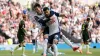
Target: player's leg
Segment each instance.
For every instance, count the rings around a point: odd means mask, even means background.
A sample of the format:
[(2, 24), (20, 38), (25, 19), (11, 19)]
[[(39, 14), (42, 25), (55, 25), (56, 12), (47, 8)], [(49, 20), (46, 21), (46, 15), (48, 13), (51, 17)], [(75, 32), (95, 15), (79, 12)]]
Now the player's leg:
[(45, 41), (38, 40), (37, 42), (39, 46), (40, 45), (43, 49), (42, 56), (46, 56), (47, 48), (47, 43), (46, 45)]
[[(87, 33), (83, 33), (82, 37), (83, 35), (83, 41), (86, 46), (87, 52), (87, 54), (91, 54), (93, 53), (89, 51), (89, 40), (88, 42), (89, 38), (89, 37)], [(83, 48), (83, 45), (82, 46)]]
[(13, 52), (19, 48), (22, 47), (22, 56), (26, 56), (25, 53), (25, 41), (21, 41), (21, 43), (17, 46), (16, 47), (12, 52), (12, 56), (13, 54)]
[(54, 55), (54, 53), (51, 48), (52, 47), (48, 48), (48, 52), (53, 55)]
[(60, 33), (57, 33), (52, 36), (53, 38), (54, 36), (53, 40), (53, 46), (52, 44), (54, 51), (54, 56), (58, 56), (58, 50), (57, 45), (60, 37)]
[(67, 38), (66, 37), (66, 36), (62, 34), (62, 40), (72, 48), (73, 48), (73, 51), (77, 51), (76, 50), (80, 48), (77, 46), (73, 46), (69, 39)]
[(54, 55), (54, 52), (51, 51), (51, 47), (53, 43), (53, 39), (52, 36), (49, 36), (48, 41), (47, 48), (47, 52), (51, 54), (52, 54), (52, 56)]
[(19, 47), (20, 49), (20, 45), (16, 46), (12, 51), (11, 49), (11, 55), (13, 56), (13, 54)]
[(21, 44), (22, 40), (18, 40), (19, 44), (20, 45), (16, 46), (12, 51), (11, 49), (11, 54), (12, 56), (14, 52), (21, 47)]
[(66, 37), (61, 31), (60, 35), (61, 33), (61, 37), (63, 41), (71, 47), (73, 47), (73, 46), (69, 39), (67, 38)]
[(33, 53), (35, 53), (35, 39), (32, 39), (33, 49)]
[(25, 41), (23, 40), (19, 40), (19, 45), (15, 47), (16, 48), (11, 51), (11, 55), (13, 55), (14, 52), (21, 47), (22, 47), (22, 55), (25, 56), (25, 52), (24, 54), (25, 50)]
[(92, 52), (90, 52), (89, 47), (90, 49), (89, 43), (88, 39), (89, 40), (88, 36), (85, 40), (84, 44), (86, 45), (87, 54), (92, 54)]
[(25, 42), (24, 40), (21, 44), (22, 50), (22, 56), (26, 56), (25, 53)]
[(47, 54), (47, 44), (44, 40), (42, 47), (43, 45), (43, 56), (46, 56)]
[(78, 51), (82, 54), (83, 53), (82, 48), (84, 47), (86, 40), (85, 35), (86, 34), (82, 33), (82, 38), (81, 42), (82, 40), (81, 45)]
[(73, 47), (73, 46), (69, 39), (64, 36), (63, 34), (62, 36), (62, 40), (71, 47)]
[(87, 42), (86, 42), (87, 54), (92, 54), (92, 52), (90, 52), (89, 48), (90, 48), (89, 44), (91, 36), (91, 32), (89, 32), (91, 31), (87, 32), (87, 39), (86, 37)]
[(58, 54), (58, 49), (56, 43), (57, 45), (58, 40), (54, 39), (53, 41), (53, 45), (52, 45), (54, 49), (54, 56), (57, 56)]
[(44, 34), (46, 35), (43, 35), (44, 40), (43, 51), (43, 56), (44, 56), (48, 55), (46, 54), (47, 52), (47, 48), (48, 38), (48, 34)]
[[(50, 28), (46, 27), (43, 33), (44, 42), (43, 49), (43, 56), (47, 55), (47, 47), (48, 39), (49, 29)], [(45, 47), (45, 48), (44, 49), (44, 47)]]
[(85, 46), (86, 44), (87, 54), (92, 54), (89, 50), (89, 36), (88, 31), (85, 31), (83, 34), (83, 38)]
[(43, 35), (44, 41), (47, 45), (48, 41), (48, 34), (44, 34), (46, 35)]
[(81, 44), (78, 50), (76, 50), (82, 54), (84, 52), (82, 50), (84, 46), (84, 42), (82, 41), (83, 42), (79, 44)]
[(35, 52), (38, 52), (38, 40), (36, 38), (35, 43)]
[(92, 52), (90, 52), (89, 47), (90, 49), (89, 43), (86, 44), (87, 54), (92, 54)]

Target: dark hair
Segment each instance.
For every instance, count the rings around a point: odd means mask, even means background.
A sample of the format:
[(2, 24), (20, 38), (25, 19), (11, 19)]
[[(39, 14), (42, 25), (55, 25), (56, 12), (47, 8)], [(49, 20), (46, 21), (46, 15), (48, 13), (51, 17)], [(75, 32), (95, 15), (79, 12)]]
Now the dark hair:
[(87, 21), (90, 21), (92, 19), (89, 17), (88, 16)]
[(39, 7), (41, 7), (41, 5), (37, 3), (35, 3), (34, 8)]
[(48, 7), (44, 7), (43, 10), (44, 11), (49, 10), (49, 8)]

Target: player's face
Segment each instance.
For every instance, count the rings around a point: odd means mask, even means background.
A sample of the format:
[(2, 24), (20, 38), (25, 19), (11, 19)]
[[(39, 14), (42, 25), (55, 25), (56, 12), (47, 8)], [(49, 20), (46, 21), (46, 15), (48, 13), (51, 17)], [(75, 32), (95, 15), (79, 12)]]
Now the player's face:
[(42, 11), (40, 7), (36, 7), (35, 10), (37, 13), (38, 14), (42, 14)]
[(37, 27), (36, 26), (36, 24), (33, 24), (33, 28)]
[(49, 16), (50, 15), (50, 11), (49, 10), (45, 10), (47, 11), (44, 11), (45, 16)]

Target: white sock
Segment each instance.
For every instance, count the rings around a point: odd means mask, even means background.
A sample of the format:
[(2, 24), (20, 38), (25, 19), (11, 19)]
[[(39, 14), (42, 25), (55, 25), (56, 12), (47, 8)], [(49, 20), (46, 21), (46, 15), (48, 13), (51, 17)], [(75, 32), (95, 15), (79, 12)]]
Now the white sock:
[(47, 44), (48, 40), (46, 39), (45, 38), (43, 45), (43, 55), (46, 55), (47, 51)]
[(73, 47), (73, 46), (69, 39), (64, 36), (66, 35), (62, 35), (62, 37), (63, 41), (71, 47)]
[(82, 50), (82, 46), (80, 46), (79, 49)]
[(44, 44), (43, 51), (43, 55), (46, 55), (47, 50), (47, 46), (48, 45)]
[(89, 52), (89, 45), (86, 45), (87, 52)]
[(35, 45), (33, 45), (33, 53), (35, 53)]
[(54, 56), (58, 56), (58, 49), (56, 44), (53, 44), (54, 52)]
[(49, 49), (48, 47), (48, 52), (53, 55), (54, 55), (54, 52), (51, 51), (51, 46)]
[(38, 52), (38, 44), (39, 43), (35, 42), (35, 52)]
[(79, 47), (79, 48), (81, 51), (84, 46), (84, 44), (80, 44), (82, 45)]

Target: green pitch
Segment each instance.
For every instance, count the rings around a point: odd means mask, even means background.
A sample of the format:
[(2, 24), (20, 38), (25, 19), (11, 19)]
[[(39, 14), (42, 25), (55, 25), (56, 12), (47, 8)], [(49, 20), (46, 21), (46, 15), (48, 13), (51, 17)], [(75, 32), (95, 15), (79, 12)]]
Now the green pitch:
[[(74, 52), (70, 49), (65, 49), (67, 50), (60, 50), (58, 51), (66, 54), (60, 55), (59, 56), (100, 56), (100, 49), (90, 49), (93, 54), (89, 55), (88, 53), (88, 55), (86, 54), (86, 50), (84, 48), (83, 53), (84, 54), (77, 53), (79, 52)], [(40, 50), (38, 50), (40, 51), (34, 54), (32, 53), (33, 52), (28, 50), (25, 52), (27, 56), (41, 56), (42, 51)], [(11, 56), (10, 51), (0, 51), (0, 56)], [(14, 54), (14, 56), (21, 56), (22, 51), (16, 51)], [(52, 55), (47, 55), (50, 56)]]

